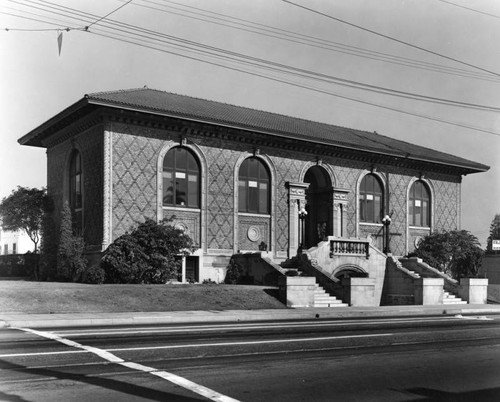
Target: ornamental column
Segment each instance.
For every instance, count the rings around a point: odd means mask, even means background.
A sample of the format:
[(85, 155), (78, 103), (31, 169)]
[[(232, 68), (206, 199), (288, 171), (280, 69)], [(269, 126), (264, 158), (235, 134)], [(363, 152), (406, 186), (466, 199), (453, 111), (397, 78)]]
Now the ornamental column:
[(288, 206), (289, 204), (288, 219), (289, 232), (288, 241), (288, 259), (296, 255), (299, 247), (300, 238), (299, 217), (299, 211), (303, 208), (305, 208), (306, 202), (306, 191), (309, 187), (309, 183), (297, 183), (287, 182), (286, 185), (288, 189)]
[(334, 207), (334, 220), (333, 235), (337, 237), (346, 237), (346, 221), (345, 216), (348, 203), (348, 197), (349, 190), (341, 188), (334, 188), (334, 201), (333, 199)]

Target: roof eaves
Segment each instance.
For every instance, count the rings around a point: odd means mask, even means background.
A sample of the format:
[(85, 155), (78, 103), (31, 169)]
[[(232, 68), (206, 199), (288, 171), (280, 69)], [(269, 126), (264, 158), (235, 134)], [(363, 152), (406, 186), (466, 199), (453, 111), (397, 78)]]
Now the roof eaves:
[[(219, 120), (213, 120), (195, 117), (191, 115), (178, 113), (172, 113), (161, 109), (150, 107), (145, 107), (138, 105), (106, 101), (101, 99), (89, 98), (88, 102), (93, 105), (117, 108), (123, 109), (136, 112), (147, 112), (162, 116), (176, 118), (180, 118), (199, 123), (216, 124), (228, 128), (249, 130), (261, 134), (272, 135), (286, 138), (290, 138), (291, 133), (285, 131), (275, 130), (266, 130), (254, 126), (242, 124), (236, 124)], [(369, 147), (363, 148), (354, 146), (340, 142), (332, 142), (324, 141), (320, 139), (312, 137), (301, 137), (295, 134), (293, 139), (309, 142), (314, 142), (321, 145), (336, 146), (342, 148), (362, 151), (384, 155), (402, 158), (406, 157), (407, 153), (394, 151), (390, 153), (386, 151), (379, 151)]]
[(22, 145), (29, 145), (34, 146), (43, 147), (41, 140), (39, 137), (51, 127), (60, 121), (86, 106), (88, 103), (86, 96), (68, 107), (39, 126), (32, 130), (28, 133), (22, 137), (18, 139), (18, 143)]

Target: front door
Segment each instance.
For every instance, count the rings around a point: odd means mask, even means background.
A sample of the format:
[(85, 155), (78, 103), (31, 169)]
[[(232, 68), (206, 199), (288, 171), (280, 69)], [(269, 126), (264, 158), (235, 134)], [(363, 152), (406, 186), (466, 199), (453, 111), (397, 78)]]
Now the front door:
[(306, 210), (308, 213), (305, 222), (305, 232), (304, 247), (309, 248), (315, 246), (321, 241), (326, 240), (328, 236), (333, 234), (332, 198), (333, 192), (331, 181), (325, 169), (319, 166), (313, 166), (305, 173), (304, 182), (309, 183), (309, 187), (306, 191)]

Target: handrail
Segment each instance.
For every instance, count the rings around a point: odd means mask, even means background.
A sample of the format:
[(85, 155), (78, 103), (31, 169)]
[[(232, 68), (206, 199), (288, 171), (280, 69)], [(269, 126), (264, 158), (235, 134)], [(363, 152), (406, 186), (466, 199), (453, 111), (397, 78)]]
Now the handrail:
[(367, 240), (353, 239), (331, 239), (330, 242), (330, 258), (340, 255), (349, 255), (364, 256), (369, 260), (370, 254), (370, 244)]

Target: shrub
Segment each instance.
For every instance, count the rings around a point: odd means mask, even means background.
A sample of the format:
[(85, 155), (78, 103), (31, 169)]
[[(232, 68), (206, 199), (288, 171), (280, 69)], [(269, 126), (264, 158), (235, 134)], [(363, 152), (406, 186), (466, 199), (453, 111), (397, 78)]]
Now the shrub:
[(238, 263), (232, 259), (231, 259), (227, 268), (225, 280), (224, 282), (227, 284), (236, 284), (242, 279), (244, 272), (244, 268)]
[(157, 223), (149, 218), (130, 233), (124, 234), (108, 247), (101, 261), (101, 267), (105, 272), (107, 283), (141, 283), (154, 284), (165, 283), (170, 280), (178, 277), (181, 261), (176, 257), (185, 253), (193, 247), (193, 243), (190, 237), (181, 230), (170, 225), (168, 219)]
[(408, 256), (416, 256), (423, 259), (423, 261), (457, 280), (464, 277), (476, 277), (483, 258), (484, 253), (477, 238), (469, 232), (465, 230), (451, 230), (432, 233), (421, 240), (413, 253)]
[(104, 283), (105, 279), (105, 272), (101, 267), (99, 263), (96, 263), (87, 268), (83, 275), (82, 280), (83, 283), (94, 284), (100, 284)]

